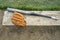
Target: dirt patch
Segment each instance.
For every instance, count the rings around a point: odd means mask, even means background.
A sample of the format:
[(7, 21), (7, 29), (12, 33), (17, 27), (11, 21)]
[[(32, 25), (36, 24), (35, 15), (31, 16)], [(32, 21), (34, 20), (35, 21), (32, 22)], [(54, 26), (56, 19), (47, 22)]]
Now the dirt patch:
[(0, 10), (0, 40), (60, 40), (60, 27), (55, 26), (57, 27), (25, 27), (25, 28), (13, 26), (9, 27), (5, 27), (7, 26), (3, 27), (2, 24), (3, 12), (4, 11)]

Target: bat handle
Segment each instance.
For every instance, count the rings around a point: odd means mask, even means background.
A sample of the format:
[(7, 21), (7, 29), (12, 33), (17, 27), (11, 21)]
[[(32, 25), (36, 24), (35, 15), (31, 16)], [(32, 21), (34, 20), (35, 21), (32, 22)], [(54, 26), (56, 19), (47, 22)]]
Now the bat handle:
[(59, 19), (53, 16), (47, 16), (42, 14), (34, 13), (29, 14), (32, 15), (44, 17), (49, 18), (54, 20), (58, 20)]

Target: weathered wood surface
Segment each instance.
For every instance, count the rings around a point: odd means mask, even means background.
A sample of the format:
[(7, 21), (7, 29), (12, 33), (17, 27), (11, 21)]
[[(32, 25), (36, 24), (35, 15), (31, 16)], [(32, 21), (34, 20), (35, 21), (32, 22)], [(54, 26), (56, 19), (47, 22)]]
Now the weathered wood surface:
[[(25, 15), (25, 18), (27, 19), (25, 19), (27, 23), (27, 26), (56, 26), (60, 25), (60, 16), (60, 11), (34, 11), (36, 12), (40, 12), (42, 14), (50, 16), (54, 16), (58, 18), (59, 18), (59, 20), (56, 21), (56, 20), (51, 19), (43, 17), (33, 16)], [(14, 26), (14, 25), (11, 21), (11, 19), (13, 15), (13, 13), (11, 12), (5, 11), (4, 13), (2, 25), (10, 26), (8, 25)]]

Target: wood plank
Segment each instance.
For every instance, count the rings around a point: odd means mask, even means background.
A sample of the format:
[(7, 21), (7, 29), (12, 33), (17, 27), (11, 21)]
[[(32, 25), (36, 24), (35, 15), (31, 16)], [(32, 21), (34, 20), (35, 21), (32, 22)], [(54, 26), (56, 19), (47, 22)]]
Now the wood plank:
[[(56, 25), (56, 26), (60, 25), (60, 16), (60, 11), (35, 11), (33, 12), (38, 12), (42, 14), (50, 16), (54, 16), (58, 18), (59, 18), (59, 20), (56, 21), (56, 20), (51, 19), (43, 17), (33, 16), (25, 15), (25, 18), (27, 19), (25, 19), (27, 23), (27, 26), (51, 26), (52, 24), (52, 26)], [(11, 19), (13, 15), (13, 13), (11, 12), (5, 11), (4, 13), (2, 25), (13, 26), (15, 25), (11, 22)]]

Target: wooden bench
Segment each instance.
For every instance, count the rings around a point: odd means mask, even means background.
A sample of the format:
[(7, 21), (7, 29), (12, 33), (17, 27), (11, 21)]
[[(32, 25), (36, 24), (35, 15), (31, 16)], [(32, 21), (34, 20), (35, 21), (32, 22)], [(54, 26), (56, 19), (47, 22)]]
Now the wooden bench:
[[(33, 16), (25, 15), (26, 19), (25, 19), (27, 23), (27, 26), (59, 26), (60, 24), (60, 15), (60, 11), (36, 11), (34, 12), (38, 12), (42, 14), (50, 16), (54, 16), (58, 18), (59, 18), (59, 20), (56, 21), (56, 20), (51, 19), (43, 17)], [(11, 12), (5, 11), (4, 13), (2, 25), (5, 26), (14, 26), (14, 25), (11, 21), (11, 19), (13, 15), (13, 13)]]

